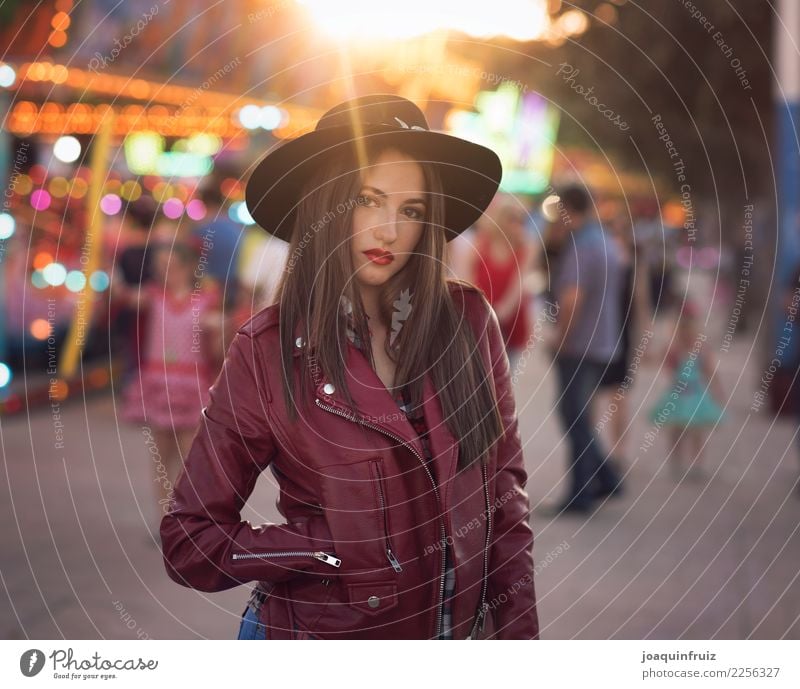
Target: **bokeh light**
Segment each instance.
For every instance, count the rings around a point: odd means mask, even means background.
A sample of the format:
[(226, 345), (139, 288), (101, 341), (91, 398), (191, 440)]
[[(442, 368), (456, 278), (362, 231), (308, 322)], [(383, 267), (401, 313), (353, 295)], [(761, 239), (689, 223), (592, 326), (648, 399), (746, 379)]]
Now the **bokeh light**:
[(115, 194), (107, 194), (100, 200), (100, 209), (107, 215), (115, 215), (121, 210), (122, 204), (120, 197)]
[(67, 272), (63, 264), (57, 262), (53, 262), (42, 268), (42, 275), (47, 283), (53, 286), (59, 286), (63, 284), (66, 278)]
[(86, 286), (86, 278), (83, 272), (79, 270), (72, 270), (67, 273), (65, 281), (65, 285), (71, 292), (79, 292)]
[(177, 219), (182, 215), (184, 208), (183, 203), (178, 199), (173, 197), (166, 200), (163, 205), (163, 212), (165, 216), (171, 219)]
[(101, 270), (97, 270), (92, 273), (89, 279), (90, 287), (97, 292), (101, 292), (107, 289), (110, 281), (107, 273)]
[(29, 327), (29, 332), (35, 339), (44, 340), (48, 338), (52, 330), (49, 322), (45, 319), (41, 318), (37, 318), (32, 321)]
[(0, 362), (0, 387), (4, 387), (9, 384), (12, 378), (12, 374), (11, 370), (8, 365), (4, 362)]
[(53, 154), (60, 161), (68, 163), (73, 162), (78, 159), (81, 153), (81, 145), (77, 138), (73, 136), (62, 136), (57, 139), (53, 148)]
[(13, 85), (16, 80), (16, 74), (13, 68), (7, 64), (0, 64), (0, 87), (7, 88)]
[(31, 282), (33, 286), (39, 289), (43, 289), (49, 286), (47, 281), (45, 279), (42, 270), (36, 269), (31, 274)]
[(51, 196), (46, 190), (38, 189), (32, 193), (30, 199), (30, 203), (33, 208), (38, 211), (43, 211), (49, 208), (51, 201)]
[(15, 221), (12, 215), (8, 213), (0, 213), (0, 240), (4, 240), (9, 238), (14, 234), (15, 228)]
[(198, 221), (204, 219), (206, 215), (206, 206), (200, 199), (191, 199), (186, 206), (186, 214), (193, 220)]

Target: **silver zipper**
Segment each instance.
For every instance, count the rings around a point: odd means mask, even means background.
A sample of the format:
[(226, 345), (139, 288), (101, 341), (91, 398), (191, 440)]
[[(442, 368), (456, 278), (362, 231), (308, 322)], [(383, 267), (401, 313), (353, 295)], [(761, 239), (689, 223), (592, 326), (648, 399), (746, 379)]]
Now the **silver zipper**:
[[(431, 482), (437, 502), (441, 513), (441, 503), (436, 483), (423, 457), (417, 452), (415, 448), (401, 438), (390, 432), (355, 416), (324, 404), (317, 397), (314, 402), (321, 408), (350, 420), (378, 431), (392, 438), (406, 447), (419, 459)], [(441, 542), (442, 550), (440, 584), (439, 607), (437, 619), (436, 638), (440, 637), (443, 621), (443, 603), (445, 587), (446, 559), (446, 532), (444, 521), (440, 515)]]
[(280, 557), (294, 557), (309, 556), (338, 568), (341, 564), (341, 560), (333, 555), (320, 551), (283, 551), (277, 552), (276, 551), (265, 553), (232, 553), (232, 560), (241, 560)]
[(492, 526), (491, 509), (486, 471), (486, 466), (482, 463), (481, 465), (487, 516), (487, 530), (484, 551), (484, 567), (480, 601), (474, 624), (468, 638), (473, 639), (483, 631), (487, 611), (488, 607), (485, 600), (487, 590), (488, 572), (488, 552), (491, 536)]
[(396, 572), (402, 572), (402, 567), (392, 551), (389, 536), (388, 521), (386, 511), (386, 505), (384, 497), (382, 482), (382, 476), (379, 465), (376, 461), (375, 466), (378, 477), (377, 481), (379, 498), (381, 513), (384, 525), (385, 547), (388, 560)]

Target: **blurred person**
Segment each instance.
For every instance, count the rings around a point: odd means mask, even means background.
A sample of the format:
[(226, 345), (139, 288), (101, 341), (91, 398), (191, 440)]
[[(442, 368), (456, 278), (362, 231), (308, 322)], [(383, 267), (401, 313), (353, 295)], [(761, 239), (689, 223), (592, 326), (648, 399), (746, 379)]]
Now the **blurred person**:
[(145, 312), (147, 336), (143, 343), (138, 371), (123, 390), (122, 419), (150, 428), (158, 449), (161, 465), (154, 463), (155, 480), (159, 485), (159, 505), (166, 506), (170, 493), (181, 467), (182, 456), (188, 452), (190, 442), (201, 420), (201, 411), (208, 401), (208, 391), (217, 373), (210, 362), (214, 360), (213, 348), (219, 339), (220, 295), (216, 285), (204, 283), (200, 290), (195, 288), (194, 274), (198, 258), (198, 248), (190, 242), (177, 240), (173, 243), (161, 240), (151, 244), (153, 267), (153, 280), (137, 290), (119, 281), (111, 282), (116, 297)]
[(476, 225), (472, 225), (446, 245), (446, 264), (449, 275), (457, 279), (468, 281), (473, 280), (473, 267), (475, 262), (477, 250), (475, 246), (476, 231)]
[(566, 216), (553, 221), (549, 221), (545, 224), (542, 234), (542, 249), (539, 261), (539, 266), (542, 273), (545, 287), (543, 296), (551, 303), (555, 301), (553, 293), (553, 280), (561, 250), (569, 236), (569, 220)]
[(230, 218), (218, 177), (214, 175), (202, 190), (200, 197), (206, 208), (207, 221), (198, 225), (192, 232), (194, 237), (202, 241), (201, 254), (204, 260), (199, 264), (203, 271), (216, 281), (222, 295), (223, 309), (231, 308), (237, 300), (239, 248), (242, 232), (242, 225)]
[(641, 247), (641, 255), (642, 261), (647, 270), (647, 279), (651, 313), (658, 316), (670, 310), (675, 305), (674, 284), (674, 269), (677, 233), (671, 225), (662, 219), (660, 202), (656, 199), (643, 199), (638, 202), (634, 222), (634, 230), (637, 246)]
[[(323, 114), (314, 129), (269, 152), (254, 169), (246, 189), (247, 205), (259, 225), (280, 239), (290, 240), (290, 259), (279, 286), (278, 301), (257, 313), (236, 332), (175, 491), (175, 500), (161, 527), (164, 559), (171, 580), (202, 591), (220, 591), (255, 581), (240, 622), (238, 639), (395, 639), (538, 638), (527, 480), (509, 367), (496, 314), (480, 291), (470, 284), (445, 278), (444, 245), (473, 223), (495, 194), (503, 169), (492, 149), (429, 129), (423, 113), (413, 102), (392, 94), (374, 94), (343, 102)], [(270, 467), (280, 486), (279, 508), (287, 523), (252, 526), (240, 516), (260, 473)], [(476, 527), (453, 548), (449, 529), (472, 521)], [(510, 590), (516, 591), (503, 606), (491, 607), (488, 592)]]
[(535, 254), (526, 229), (527, 215), (524, 209), (512, 195), (501, 194), (494, 199), (479, 223), (475, 239), (475, 251), (471, 253), (470, 281), (483, 291), (496, 313), (504, 339), (512, 370), (514, 370), (529, 338), (531, 329), (530, 314), (532, 297), (528, 289), (529, 277), (534, 269)]
[(551, 343), (560, 389), (558, 404), (562, 425), (570, 446), (570, 484), (567, 497), (553, 510), (547, 510), (553, 516), (569, 513), (586, 514), (590, 512), (596, 499), (621, 495), (622, 482), (612, 460), (602, 448), (591, 421), (591, 403), (605, 369), (614, 358), (621, 326), (620, 306), (623, 274), (620, 256), (615, 242), (606, 235), (592, 211), (590, 195), (582, 186), (569, 186), (559, 193), (565, 212), (560, 221), (566, 225), (567, 234), (559, 251), (552, 287), (558, 310)]
[(224, 355), (238, 331), (254, 313), (259, 311), (266, 306), (272, 303), (264, 298), (263, 286), (258, 284), (251, 288), (241, 282), (237, 287), (237, 301), (224, 315), (222, 322), (223, 326), (221, 345), (215, 353), (217, 369), (221, 367), (224, 362)]
[(613, 359), (604, 369), (596, 399), (597, 416), (610, 433), (609, 445), (613, 454), (618, 461), (624, 461), (626, 454), (626, 432), (630, 424), (628, 394), (636, 372), (631, 366), (636, 343), (646, 353), (650, 339), (644, 331), (647, 320), (648, 304), (646, 265), (637, 259), (631, 225), (622, 213), (618, 213), (605, 224), (608, 229), (608, 235), (615, 244), (619, 255), (623, 286), (620, 292), (620, 329), (617, 339), (617, 350)]
[(675, 335), (664, 357), (666, 371), (670, 374), (670, 384), (650, 411), (650, 419), (658, 428), (667, 427), (670, 432), (671, 449), (668, 454), (669, 466), (674, 477), (679, 478), (685, 475), (696, 479), (704, 475), (703, 450), (709, 431), (725, 417), (720, 403), (723, 398), (718, 378), (714, 376), (713, 366), (704, 344), (705, 338), (699, 326), (696, 305), (686, 300), (678, 317), (675, 329)]
[[(784, 285), (779, 324), (785, 337), (785, 333), (790, 330), (793, 335), (783, 341), (786, 345), (783, 351), (784, 364), (775, 372), (768, 392), (771, 410), (776, 414), (786, 414), (800, 427), (800, 338), (797, 334), (798, 330), (796, 321), (798, 308), (800, 304), (800, 265), (796, 265), (788, 281)], [(800, 478), (795, 484), (795, 495), (800, 498)], [(796, 434), (797, 441), (798, 459), (800, 459), (800, 432)]]
[(770, 410), (774, 415), (795, 418), (800, 417), (800, 336), (796, 335), (797, 331), (798, 309), (800, 305), (800, 265), (795, 265), (788, 277), (782, 280), (781, 297), (774, 325), (780, 328), (779, 332), (772, 335), (773, 341), (772, 350), (777, 350), (778, 335), (783, 335), (781, 346), (783, 364), (772, 375), (768, 391), (764, 396), (763, 401), (768, 401)]
[[(119, 240), (124, 245), (117, 255), (116, 262), (118, 273), (115, 280), (122, 280), (125, 286), (137, 290), (152, 280), (152, 250), (148, 251), (149, 234), (155, 219), (155, 206), (143, 198), (136, 202), (129, 204), (124, 215)], [(138, 368), (140, 344), (146, 336), (146, 320), (141, 309), (123, 300), (118, 311), (113, 316), (113, 327), (111, 331), (115, 341), (111, 350), (121, 353), (123, 364), (122, 383), (124, 387)]]
[(277, 291), (279, 282), (287, 263), (289, 244), (272, 235), (257, 228), (251, 228), (245, 240), (248, 250), (240, 258), (240, 289), (249, 292), (251, 297), (256, 292), (258, 301), (251, 303), (252, 310), (257, 311), (275, 302), (277, 297)]

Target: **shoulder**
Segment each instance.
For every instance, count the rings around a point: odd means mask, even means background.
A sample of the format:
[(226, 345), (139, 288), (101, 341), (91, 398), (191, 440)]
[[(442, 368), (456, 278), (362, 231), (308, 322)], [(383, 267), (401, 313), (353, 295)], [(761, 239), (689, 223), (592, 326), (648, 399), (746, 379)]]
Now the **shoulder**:
[(468, 281), (456, 278), (448, 278), (447, 283), (452, 300), (457, 309), (464, 307), (465, 310), (478, 313), (486, 313), (491, 307), (482, 290), (472, 283)]
[(487, 333), (493, 317), (496, 319), (494, 310), (482, 290), (470, 282), (458, 279), (448, 279), (447, 281), (454, 308), (457, 314), (462, 315), (470, 324), (478, 340)]
[(277, 327), (279, 323), (279, 303), (274, 303), (263, 308), (254, 314), (243, 323), (236, 331), (253, 338), (260, 336), (267, 332), (270, 328)]

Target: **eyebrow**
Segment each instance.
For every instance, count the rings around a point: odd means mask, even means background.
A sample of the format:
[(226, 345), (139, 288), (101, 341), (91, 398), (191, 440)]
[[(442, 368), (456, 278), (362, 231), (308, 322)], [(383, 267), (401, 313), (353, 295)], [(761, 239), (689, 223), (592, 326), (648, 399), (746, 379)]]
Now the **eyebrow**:
[[(361, 190), (367, 189), (371, 190), (377, 195), (386, 197), (387, 193), (375, 187), (368, 185), (363, 185)], [(417, 203), (425, 205), (428, 202), (423, 198), (414, 197), (416, 198), (405, 199), (405, 203)]]

